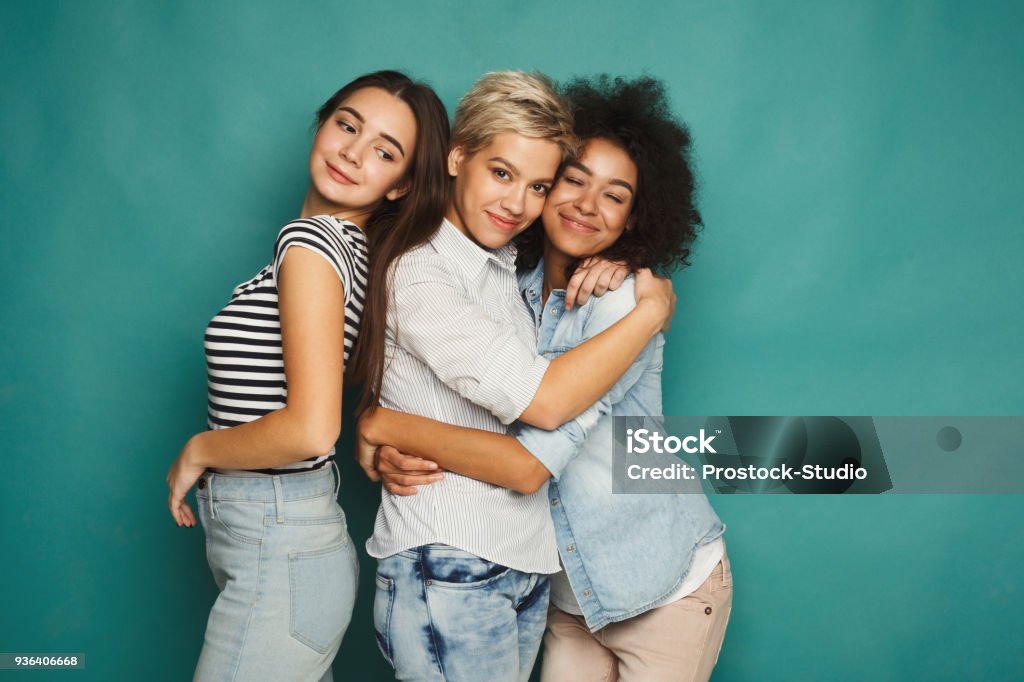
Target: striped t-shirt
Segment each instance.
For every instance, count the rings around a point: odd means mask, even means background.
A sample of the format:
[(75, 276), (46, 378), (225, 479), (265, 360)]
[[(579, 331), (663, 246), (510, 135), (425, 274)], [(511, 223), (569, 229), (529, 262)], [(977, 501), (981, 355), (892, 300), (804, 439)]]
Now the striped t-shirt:
[[(251, 421), (286, 406), (287, 390), (284, 368), (279, 313), (277, 279), (278, 271), (288, 249), (294, 246), (306, 248), (324, 257), (334, 268), (344, 287), (344, 357), (347, 362), (357, 336), (364, 303), (367, 277), (367, 247), (364, 233), (354, 224), (327, 215), (293, 220), (281, 230), (276, 240), (273, 261), (253, 277), (235, 288), (229, 302), (209, 323), (204, 337), (208, 382), (208, 424), (211, 429), (226, 428)], [(286, 473), (320, 468), (333, 459), (334, 448), (330, 451), (279, 468), (256, 470), (262, 473)]]

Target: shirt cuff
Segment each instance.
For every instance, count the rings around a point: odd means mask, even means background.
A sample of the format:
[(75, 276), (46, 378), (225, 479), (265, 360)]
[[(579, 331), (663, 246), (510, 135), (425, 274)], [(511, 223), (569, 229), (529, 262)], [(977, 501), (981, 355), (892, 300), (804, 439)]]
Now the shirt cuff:
[(517, 439), (551, 474), (553, 480), (557, 481), (562, 471), (574, 457), (586, 438), (588, 432), (597, 422), (601, 415), (596, 405), (589, 408), (576, 418), (552, 431), (548, 431), (524, 424), (518, 430)]

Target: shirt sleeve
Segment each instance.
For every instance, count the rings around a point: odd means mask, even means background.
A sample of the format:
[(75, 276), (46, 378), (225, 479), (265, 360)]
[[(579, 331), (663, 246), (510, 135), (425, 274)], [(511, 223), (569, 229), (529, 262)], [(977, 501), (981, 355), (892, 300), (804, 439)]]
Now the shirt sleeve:
[[(542, 463), (556, 482), (564, 469), (575, 456), (590, 430), (602, 417), (611, 413), (613, 406), (620, 402), (628, 392), (651, 366), (657, 362), (659, 350), (663, 344), (662, 334), (658, 334), (643, 350), (622, 376), (605, 395), (574, 419), (551, 431), (520, 423), (515, 430), (516, 439)], [(613, 325), (635, 308), (634, 281), (630, 276), (618, 290), (609, 292), (594, 301), (591, 313), (584, 325), (584, 333), (580, 343), (587, 341)]]
[(343, 235), (339, 228), (329, 223), (333, 219), (318, 217), (295, 220), (287, 224), (279, 233), (276, 241), (273, 261), (274, 281), (278, 281), (280, 267), (289, 248), (295, 246), (307, 249), (323, 257), (333, 267), (343, 286), (346, 305), (353, 292), (352, 279), (357, 268), (357, 255), (354, 251), (355, 245)]
[(534, 398), (549, 362), (537, 354), (535, 344), (526, 343), (517, 333), (513, 325), (497, 321), (480, 306), (469, 298), (457, 276), (449, 271), (440, 257), (415, 252), (403, 256), (394, 267), (390, 291), (391, 304), (388, 320), (399, 346), (428, 366), (441, 381), (466, 399), (488, 410), (504, 424), (509, 424), (519, 417)]

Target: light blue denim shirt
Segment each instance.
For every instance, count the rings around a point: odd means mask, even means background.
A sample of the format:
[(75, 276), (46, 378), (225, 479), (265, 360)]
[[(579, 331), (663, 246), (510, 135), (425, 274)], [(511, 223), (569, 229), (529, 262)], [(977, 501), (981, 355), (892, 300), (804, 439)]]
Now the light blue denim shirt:
[[(592, 631), (648, 611), (678, 589), (690, 567), (695, 549), (721, 536), (725, 528), (703, 494), (612, 494), (612, 416), (656, 416), (662, 414), (661, 379), (664, 340), (660, 333), (605, 396), (578, 418), (551, 432), (521, 424), (516, 427), (517, 439), (553, 473), (547, 492), (562, 562), (576, 598)], [(539, 353), (553, 359), (612, 326), (635, 307), (635, 280), (630, 276), (618, 289), (565, 312), (563, 290), (552, 291), (547, 302), (542, 301), (543, 261), (533, 270), (519, 274), (519, 285), (536, 321)]]

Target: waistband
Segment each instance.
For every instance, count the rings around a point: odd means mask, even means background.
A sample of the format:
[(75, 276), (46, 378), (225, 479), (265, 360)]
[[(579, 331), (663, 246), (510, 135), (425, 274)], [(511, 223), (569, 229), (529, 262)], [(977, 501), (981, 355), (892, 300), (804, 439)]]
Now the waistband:
[(439, 543), (430, 543), (432, 544), (418, 546), (402, 550), (397, 554), (407, 558), (419, 560), (422, 557), (432, 556), (462, 558), (478, 559), (484, 561), (488, 561), (472, 553), (447, 544)]
[(273, 475), (238, 472), (224, 473), (208, 471), (202, 475), (197, 483), (196, 495), (200, 497), (228, 500), (267, 502), (308, 499), (334, 492), (336, 496), (341, 482), (340, 472), (336, 464), (332, 462), (332, 466), (308, 472)]
[[(275, 468), (253, 469), (225, 469), (213, 467), (208, 468), (209, 472), (221, 474), (233, 474), (238, 473), (268, 475), (287, 475), (318, 470), (329, 464), (337, 464), (333, 450), (325, 459), (318, 461), (311, 467), (297, 468)], [(310, 461), (317, 458), (311, 458), (303, 461)]]

